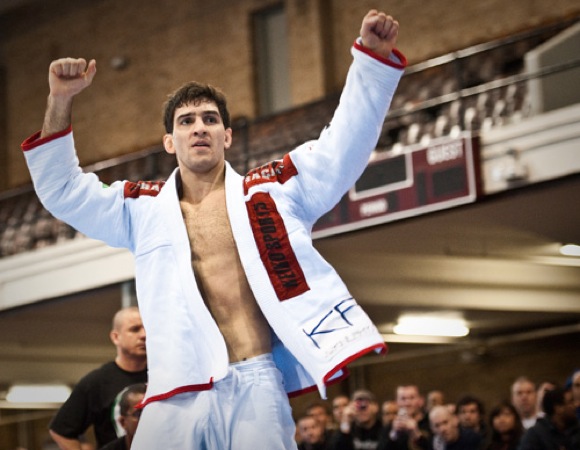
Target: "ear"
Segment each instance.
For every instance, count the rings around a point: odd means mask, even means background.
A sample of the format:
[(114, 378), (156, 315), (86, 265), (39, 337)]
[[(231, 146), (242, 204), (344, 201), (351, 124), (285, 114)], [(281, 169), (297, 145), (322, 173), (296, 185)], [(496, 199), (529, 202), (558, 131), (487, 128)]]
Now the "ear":
[(114, 345), (117, 345), (118, 341), (118, 332), (114, 330), (111, 330), (109, 335), (111, 340)]
[(226, 151), (231, 147), (232, 143), (232, 128), (226, 128), (225, 131), (224, 148)]
[(173, 143), (173, 139), (172, 134), (165, 134), (163, 137), (163, 144), (165, 149), (167, 153), (171, 154), (175, 154), (175, 149)]

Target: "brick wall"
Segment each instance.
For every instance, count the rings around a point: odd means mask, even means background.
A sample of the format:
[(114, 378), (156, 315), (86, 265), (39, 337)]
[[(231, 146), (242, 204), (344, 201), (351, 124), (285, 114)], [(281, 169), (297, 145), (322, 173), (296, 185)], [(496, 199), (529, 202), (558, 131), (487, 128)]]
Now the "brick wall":
[[(248, 0), (203, 2), (195, 0), (138, 0), (60, 1), (57, 9), (52, 0), (48, 0), (35, 7), (0, 18), (0, 64), (5, 72), (6, 112), (6, 132), (0, 138), (3, 166), (1, 175), (4, 189), (28, 183), (29, 179), (19, 147), (21, 141), (41, 126), (48, 89), (46, 81), (48, 65), (52, 59), (65, 56), (97, 58), (98, 72), (93, 84), (75, 101), (74, 116), (75, 135), (82, 164), (87, 164), (159, 144), (163, 132), (160, 119), (161, 104), (169, 92), (191, 78), (210, 82), (224, 89), (228, 95), (232, 117), (253, 117), (255, 110), (251, 15), (256, 10), (274, 4), (275, 0)], [(381, 6), (393, 13), (402, 23), (400, 47), (413, 62), (539, 25), (557, 21), (580, 12), (580, 7), (575, 0), (557, 0), (549, 3), (518, 0), (507, 2), (492, 0), (465, 5), (457, 0), (382, 1)], [(340, 89), (350, 61), (349, 46), (358, 34), (361, 18), (376, 2), (364, 0), (288, 0), (292, 92), (294, 105), (311, 102)], [(127, 57), (127, 67), (116, 71), (110, 64), (115, 57)]]

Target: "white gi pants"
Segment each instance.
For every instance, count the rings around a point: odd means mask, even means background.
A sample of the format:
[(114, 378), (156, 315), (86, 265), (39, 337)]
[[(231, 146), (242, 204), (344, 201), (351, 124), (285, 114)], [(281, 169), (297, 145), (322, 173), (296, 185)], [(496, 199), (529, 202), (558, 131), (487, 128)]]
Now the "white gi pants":
[(225, 378), (214, 383), (213, 388), (205, 391), (182, 393), (168, 399), (154, 402), (145, 406), (131, 448), (135, 450), (288, 450), (296, 450), (295, 435), (295, 427), (288, 398), (283, 386), (282, 375), (273, 362), (271, 354), (266, 354), (230, 365), (228, 374)]

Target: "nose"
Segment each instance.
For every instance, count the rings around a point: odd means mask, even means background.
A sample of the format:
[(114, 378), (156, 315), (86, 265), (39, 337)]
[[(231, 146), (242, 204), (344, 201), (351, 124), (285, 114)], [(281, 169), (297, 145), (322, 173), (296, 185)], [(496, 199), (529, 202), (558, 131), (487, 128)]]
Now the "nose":
[(207, 133), (206, 126), (202, 118), (196, 118), (196, 119), (193, 125), (193, 134), (196, 136), (203, 136)]

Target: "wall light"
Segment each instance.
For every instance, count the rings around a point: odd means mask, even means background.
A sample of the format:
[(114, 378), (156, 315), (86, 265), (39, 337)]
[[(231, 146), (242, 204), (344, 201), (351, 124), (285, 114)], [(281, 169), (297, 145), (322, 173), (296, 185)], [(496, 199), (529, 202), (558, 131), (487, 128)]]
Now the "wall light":
[(58, 384), (46, 385), (31, 385), (14, 385), (10, 387), (7, 393), (6, 398), (7, 401), (13, 403), (62, 403), (67, 400), (71, 392), (70, 387)]
[(570, 244), (565, 244), (560, 247), (560, 253), (565, 256), (576, 256), (576, 257), (580, 256), (580, 245)]
[(402, 335), (431, 336), (438, 336), (461, 337), (465, 336), (469, 333), (469, 329), (463, 319), (458, 317), (439, 316), (432, 314), (424, 314), (420, 315), (403, 315), (398, 319), (398, 323), (394, 326), (393, 330), (395, 334)]

